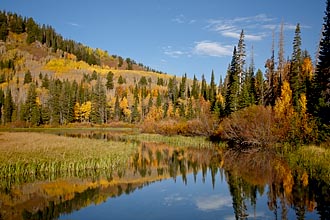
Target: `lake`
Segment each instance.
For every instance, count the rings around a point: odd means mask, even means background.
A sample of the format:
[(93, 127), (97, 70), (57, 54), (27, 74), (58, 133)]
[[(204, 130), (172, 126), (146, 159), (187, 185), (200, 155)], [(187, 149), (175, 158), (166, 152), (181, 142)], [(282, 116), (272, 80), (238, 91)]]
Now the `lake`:
[(137, 152), (131, 156), (126, 168), (115, 173), (110, 173), (106, 170), (93, 170), (62, 174), (47, 174), (36, 177), (14, 177), (10, 179), (1, 179), (0, 192), (0, 219), (133, 219), (273, 219), (330, 219), (330, 195), (329, 184), (312, 178), (302, 171), (291, 170), (284, 160), (269, 153), (260, 152), (240, 154), (216, 148), (184, 148), (158, 143), (141, 142)]

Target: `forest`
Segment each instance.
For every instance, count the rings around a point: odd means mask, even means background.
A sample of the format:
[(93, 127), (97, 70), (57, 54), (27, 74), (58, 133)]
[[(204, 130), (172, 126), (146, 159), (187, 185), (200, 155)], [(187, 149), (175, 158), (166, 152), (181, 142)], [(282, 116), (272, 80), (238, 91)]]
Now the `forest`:
[[(284, 45), (283, 22), (279, 35), (278, 49), (275, 53), (274, 38), (270, 57), (265, 62), (265, 73), (255, 67), (253, 57), (248, 67), (246, 63), (246, 47), (243, 29), (237, 44), (233, 49), (232, 57), (225, 78), (215, 83), (215, 73), (211, 72), (210, 82), (206, 81), (205, 77), (189, 79), (185, 73), (182, 77), (168, 75), (137, 63), (131, 59), (109, 54), (99, 49), (93, 49), (75, 41), (65, 39), (50, 26), (37, 24), (32, 18), (24, 18), (19, 15), (2, 11), (0, 17), (0, 120), (3, 127), (34, 127), (41, 126), (48, 127), (81, 125), (88, 126), (121, 124), (123, 126), (137, 126), (144, 132), (171, 135), (177, 134), (189, 136), (198, 135), (229, 141), (244, 149), (251, 146), (270, 147), (277, 143), (288, 143), (296, 145), (325, 142), (329, 143), (330, 115), (330, 5), (328, 4), (325, 13), (322, 36), (318, 46), (317, 58), (314, 62), (309, 52), (301, 49), (302, 40), (299, 22), (297, 25), (292, 43), (293, 52), (289, 58), (284, 58)], [(43, 68), (35, 68), (36, 64)], [(79, 70), (79, 74), (72, 73)]]

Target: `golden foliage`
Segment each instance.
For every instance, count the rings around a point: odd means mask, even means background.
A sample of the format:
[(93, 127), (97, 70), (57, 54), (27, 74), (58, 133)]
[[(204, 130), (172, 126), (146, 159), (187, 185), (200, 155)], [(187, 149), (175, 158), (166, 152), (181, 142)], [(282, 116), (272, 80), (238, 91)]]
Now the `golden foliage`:
[(85, 102), (81, 105), (77, 102), (74, 107), (74, 116), (75, 120), (87, 122), (89, 121), (90, 116), (92, 108), (92, 104), (91, 101), (86, 101), (88, 102)]
[(302, 72), (303, 76), (309, 79), (310, 80), (312, 80), (314, 69), (314, 67), (312, 61), (312, 60), (308, 57), (304, 59), (302, 65)]
[(284, 81), (283, 84), (281, 92), (281, 96), (276, 100), (274, 109), (275, 113), (275, 117), (279, 119), (291, 119), (294, 113), (294, 109), (292, 103), (292, 91), (290, 88), (290, 84), (286, 81)]

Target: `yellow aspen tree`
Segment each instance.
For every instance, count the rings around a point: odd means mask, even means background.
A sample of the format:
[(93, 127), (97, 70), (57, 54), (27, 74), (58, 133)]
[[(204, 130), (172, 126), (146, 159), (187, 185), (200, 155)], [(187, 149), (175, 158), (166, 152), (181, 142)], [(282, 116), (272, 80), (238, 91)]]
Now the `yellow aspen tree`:
[(80, 102), (76, 102), (74, 108), (74, 119), (78, 121), (81, 121), (81, 107), (79, 103)]
[(276, 100), (274, 109), (275, 111), (275, 117), (279, 119), (290, 119), (294, 114), (294, 109), (292, 103), (292, 91), (290, 87), (290, 84), (286, 81), (284, 81), (283, 84), (281, 92), (281, 96)]
[(91, 101), (86, 101), (88, 102), (85, 102), (82, 104), (80, 110), (81, 108), (81, 117), (83, 121), (89, 121), (92, 108), (92, 104)]
[(279, 137), (280, 139), (284, 140), (290, 138), (290, 136), (293, 130), (292, 123), (293, 120), (295, 115), (294, 109), (292, 101), (292, 91), (288, 82), (289, 81), (284, 81), (283, 84), (281, 92), (281, 96), (275, 101), (274, 112), (275, 110), (275, 118), (277, 122), (275, 126), (276, 126), (276, 133)]
[(129, 118), (131, 114), (131, 110), (129, 109), (129, 105), (128, 101), (126, 97), (123, 97), (119, 104), (120, 107), (125, 117), (125, 119), (128, 119)]

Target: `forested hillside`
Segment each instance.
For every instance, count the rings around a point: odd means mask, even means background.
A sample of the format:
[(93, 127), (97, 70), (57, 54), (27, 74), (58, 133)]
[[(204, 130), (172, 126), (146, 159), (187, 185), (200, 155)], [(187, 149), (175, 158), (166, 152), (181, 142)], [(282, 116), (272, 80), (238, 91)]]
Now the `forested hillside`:
[(215, 83), (215, 73), (211, 72), (211, 82), (206, 82), (205, 77), (189, 79), (186, 75), (179, 77), (162, 74), (130, 59), (112, 55), (100, 49), (94, 49), (71, 40), (65, 39), (50, 26), (36, 24), (32, 18), (24, 18), (18, 15), (5, 12), (0, 12), (0, 92), (1, 124), (7, 126), (55, 126), (76, 123), (108, 124), (115, 122), (125, 122), (139, 125), (143, 131), (170, 134), (199, 135), (215, 136), (231, 141), (248, 145), (262, 145), (269, 143), (286, 141), (298, 143), (306, 143), (325, 140), (329, 137), (330, 87), (329, 73), (330, 47), (329, 42), (330, 32), (330, 9), (328, 4), (324, 21), (324, 31), (320, 42), (318, 59), (314, 63), (309, 52), (301, 49), (300, 24), (296, 26), (295, 35), (292, 41), (293, 52), (288, 60), (284, 56), (283, 23), (279, 37), (278, 48), (272, 47), (272, 52), (265, 62), (265, 73), (255, 67), (253, 59), (247, 66), (244, 36), (244, 31), (242, 30), (237, 46), (233, 48), (233, 55), (225, 78)]

